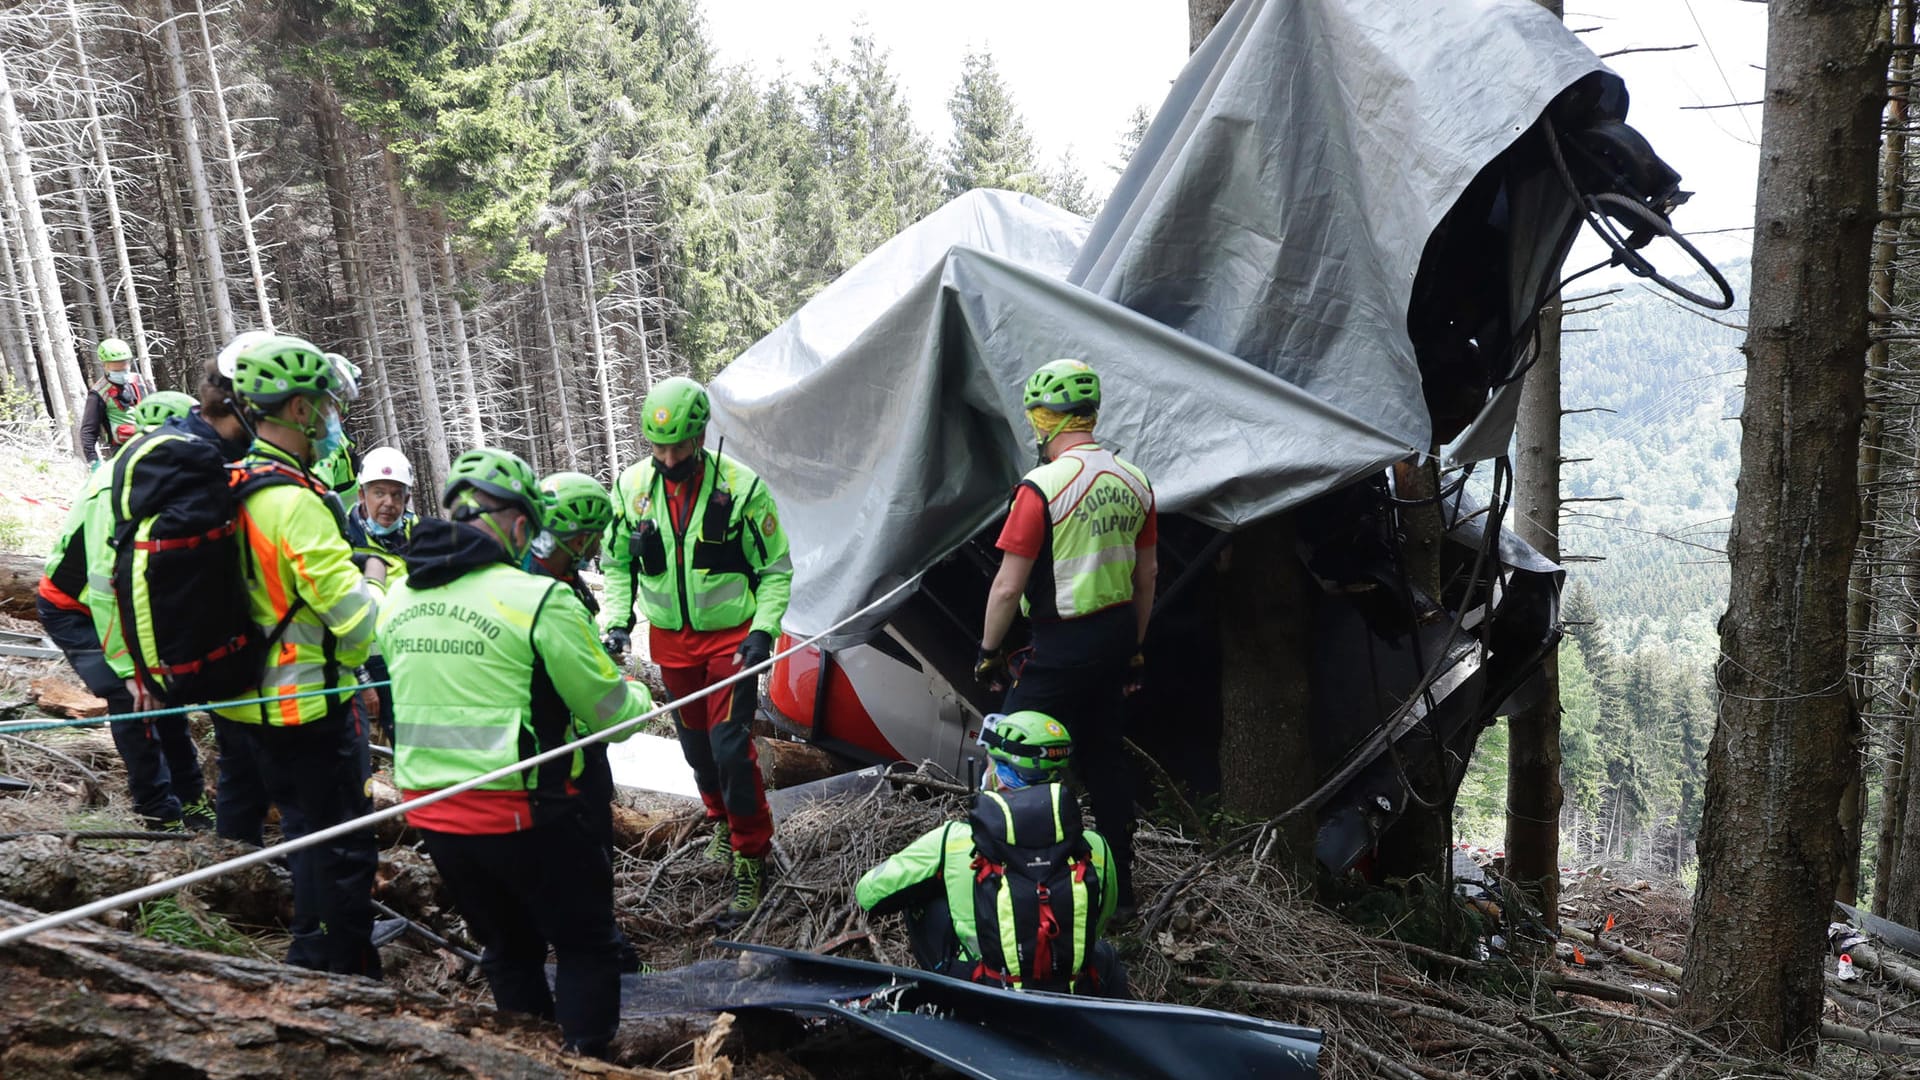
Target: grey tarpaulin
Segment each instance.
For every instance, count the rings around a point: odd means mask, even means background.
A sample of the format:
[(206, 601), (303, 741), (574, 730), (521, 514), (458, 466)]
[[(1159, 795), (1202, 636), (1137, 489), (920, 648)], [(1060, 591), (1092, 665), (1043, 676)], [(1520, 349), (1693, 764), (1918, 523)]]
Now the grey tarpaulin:
[[(1019, 405), (1020, 384), (1037, 364), (1062, 355), (1095, 363), (1105, 384), (1101, 436), (1152, 476), (1160, 507), (1228, 530), (1314, 497), (1428, 447), (1431, 429), (1405, 323), (1411, 286), (1428, 235), (1474, 174), (1531, 124), (1557, 91), (1601, 65), (1565, 28), (1528, 0), (1453, 0), (1386, 6), (1358, 0), (1240, 0), (1182, 74), (1100, 219), (1092, 225), (1029, 197), (989, 191), (970, 192), (881, 247), (728, 367), (713, 383), (717, 434), (770, 484), (795, 547), (796, 585), (785, 625), (798, 634), (822, 630), (950, 552), (998, 513), (1034, 451)], [(831, 649), (860, 640), (885, 612), (824, 642)]]
[(1229, 1013), (1183, 1006), (1007, 991), (913, 970), (765, 946), (720, 942), (745, 953), (735, 961), (707, 961), (673, 971), (623, 978), (622, 1018), (696, 1011), (734, 1011), (757, 1008), (836, 1018), (885, 1037), (976, 1080), (1185, 1080), (1190, 1077), (1284, 1080), (1317, 1076), (1320, 1031)]

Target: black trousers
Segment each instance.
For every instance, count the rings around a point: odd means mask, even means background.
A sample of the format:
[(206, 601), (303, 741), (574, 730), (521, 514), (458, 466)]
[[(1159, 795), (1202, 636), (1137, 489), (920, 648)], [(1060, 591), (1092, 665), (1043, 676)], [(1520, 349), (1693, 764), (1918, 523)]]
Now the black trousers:
[(1072, 767), (1086, 788), (1099, 833), (1108, 840), (1118, 867), (1119, 904), (1132, 907), (1131, 862), (1135, 813), (1131, 765), (1125, 753), (1124, 689), (1130, 659), (1136, 650), (1136, 616), (1129, 605), (1066, 622), (1035, 623), (1031, 657), (1008, 692), (1003, 707), (1006, 713), (1028, 710), (1040, 711), (1064, 724), (1073, 741)]
[[(267, 803), (279, 806), (282, 837), (290, 841), (371, 811), (368, 744), (365, 724), (342, 707), (325, 720), (288, 728), (215, 718), (221, 752), (219, 796), (216, 805), (219, 835), (258, 844)], [(313, 970), (380, 977), (380, 961), (370, 941), (373, 917), (371, 892), (378, 861), (377, 840), (369, 827), (286, 856), (294, 883), (293, 941), (286, 962)]]
[[(421, 830), (427, 850), (471, 933), (483, 945), (482, 966), (499, 1009), (558, 1021), (569, 1049), (603, 1057), (618, 1027), (620, 987), (612, 898), (613, 876), (606, 850), (581, 814), (576, 813), (517, 833), (473, 835)], [(556, 958), (555, 984), (550, 991), (543, 965), (550, 945)]]
[[(182, 806), (200, 799), (204, 782), (198, 747), (194, 743), (185, 714), (146, 719), (114, 722), (108, 724), (117, 750), (127, 769), (129, 788), (136, 812), (153, 824), (170, 824), (182, 819)], [(63, 653), (89, 691), (107, 702), (111, 717), (134, 712), (134, 701), (123, 681), (106, 661), (90, 614), (62, 609), (39, 598), (36, 606), (43, 629)]]

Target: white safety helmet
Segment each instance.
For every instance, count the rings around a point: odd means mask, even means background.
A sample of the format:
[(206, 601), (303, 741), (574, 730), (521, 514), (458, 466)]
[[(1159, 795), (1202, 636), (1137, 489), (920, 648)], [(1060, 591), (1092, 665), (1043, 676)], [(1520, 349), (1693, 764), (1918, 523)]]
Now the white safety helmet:
[(230, 381), (234, 380), (238, 355), (250, 346), (274, 336), (272, 332), (264, 330), (249, 330), (240, 333), (217, 353), (217, 369), (220, 375)]
[(357, 480), (358, 484), (365, 485), (371, 481), (396, 481), (410, 489), (414, 482), (413, 471), (407, 459), (401, 451), (395, 448), (382, 446), (371, 449), (365, 454)]

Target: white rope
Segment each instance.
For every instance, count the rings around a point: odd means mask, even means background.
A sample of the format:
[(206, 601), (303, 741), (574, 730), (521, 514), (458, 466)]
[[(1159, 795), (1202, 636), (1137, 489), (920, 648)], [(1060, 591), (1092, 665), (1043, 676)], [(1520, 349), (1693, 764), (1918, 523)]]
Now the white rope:
[(777, 661), (810, 646), (878, 608), (918, 582), (920, 575), (913, 576), (838, 622), (755, 665), (689, 696), (664, 704), (640, 716), (430, 794), (221, 862), (64, 911), (0, 930), (0, 946), (13, 944), (33, 935), (151, 899), (197, 883), (281, 857), (293, 851), (311, 847), (523, 771), (593, 743), (604, 741), (690, 702), (697, 701), (741, 681), (752, 680)]

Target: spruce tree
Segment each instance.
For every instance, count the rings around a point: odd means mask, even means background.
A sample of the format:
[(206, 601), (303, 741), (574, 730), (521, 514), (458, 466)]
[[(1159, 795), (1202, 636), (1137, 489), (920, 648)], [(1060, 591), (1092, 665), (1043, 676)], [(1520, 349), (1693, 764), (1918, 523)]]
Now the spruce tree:
[(976, 188), (997, 188), (1045, 196), (1048, 189), (1047, 179), (1036, 163), (1031, 137), (989, 51), (969, 52), (963, 61), (961, 78), (948, 102), (954, 129), (948, 152), (946, 186), (950, 198)]

